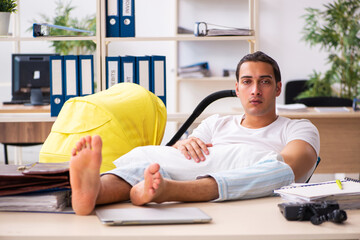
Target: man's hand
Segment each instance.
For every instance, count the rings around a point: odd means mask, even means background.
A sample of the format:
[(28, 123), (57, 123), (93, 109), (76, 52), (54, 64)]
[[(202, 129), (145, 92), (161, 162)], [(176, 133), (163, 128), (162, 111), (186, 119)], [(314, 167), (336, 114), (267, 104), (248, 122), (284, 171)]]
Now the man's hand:
[(207, 155), (209, 154), (208, 147), (212, 147), (211, 143), (206, 144), (201, 140), (200, 139), (195, 137), (192, 137), (187, 139), (178, 141), (171, 147), (173, 147), (181, 151), (184, 156), (188, 159), (189, 159), (193, 158), (195, 162), (205, 161), (205, 157), (204, 154)]

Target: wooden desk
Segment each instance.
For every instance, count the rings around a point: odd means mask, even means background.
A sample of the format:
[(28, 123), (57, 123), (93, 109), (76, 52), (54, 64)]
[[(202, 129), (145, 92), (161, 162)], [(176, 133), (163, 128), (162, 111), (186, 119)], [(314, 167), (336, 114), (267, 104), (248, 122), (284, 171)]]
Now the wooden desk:
[(0, 143), (14, 144), (19, 143), (43, 143), (49, 134), (52, 126), (56, 118), (50, 118), (50, 105), (42, 106), (35, 106), (13, 105), (4, 105), (0, 104)]
[[(136, 226), (104, 226), (95, 215), (85, 216), (79, 216), (71, 214), (65, 214), (0, 212), (0, 240), (16, 240), (25, 239), (29, 240), (46, 239), (86, 239), (93, 240), (97, 239), (106, 240), (110, 239), (123, 240), (140, 239), (153, 240), (184, 239), (189, 240), (193, 239), (202, 240), (252, 239), (256, 240), (307, 239), (360, 239), (360, 210), (347, 210), (348, 220), (341, 224), (335, 224), (331, 222), (326, 222), (318, 226), (313, 225), (309, 222), (286, 221), (276, 205), (282, 201), (278, 196), (258, 199), (218, 203), (207, 203), (173, 204), (172, 207), (198, 207), (213, 218), (212, 222), (205, 224)], [(105, 206), (109, 208), (115, 208), (134, 207), (130, 203)]]
[[(51, 130), (51, 128), (55, 119), (50, 117), (50, 106), (35, 106), (13, 105), (4, 105), (0, 104), (0, 143), (4, 144), (4, 153), (5, 165), (8, 161), (7, 145), (22, 146), (30, 146), (38, 144), (41, 144), (45, 141)], [(21, 156), (19, 159), (15, 158), (15, 163), (20, 162), (21, 164)]]
[(0, 113), (50, 113), (50, 105), (38, 106), (27, 106), (19, 104), (20, 105), (14, 104), (5, 104), (0, 103)]
[(316, 173), (360, 173), (360, 112), (355, 112), (349, 107), (350, 112), (335, 112), (331, 113), (321, 112), (316, 112), (313, 108), (309, 108), (306, 112), (290, 113), (280, 112), (281, 115), (295, 119), (304, 118), (308, 119), (318, 128), (320, 135), (320, 152), (321, 162), (316, 170)]

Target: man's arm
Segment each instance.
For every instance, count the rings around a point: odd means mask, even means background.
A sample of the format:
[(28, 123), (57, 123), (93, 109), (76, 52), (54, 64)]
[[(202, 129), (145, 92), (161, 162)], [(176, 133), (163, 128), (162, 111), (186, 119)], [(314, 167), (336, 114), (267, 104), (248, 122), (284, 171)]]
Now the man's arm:
[(302, 140), (293, 140), (286, 145), (280, 154), (281, 154), (286, 164), (288, 164), (292, 169), (294, 173), (295, 177), (295, 181), (303, 176), (313, 167), (317, 160), (317, 156), (316, 152), (312, 146), (308, 143)]
[(205, 161), (205, 157), (204, 154), (207, 155), (209, 154), (208, 147), (210, 147), (213, 145), (210, 143), (206, 144), (200, 139), (195, 137), (191, 137), (189, 138), (184, 140), (180, 140), (175, 143), (172, 147), (176, 148), (176, 149), (180, 150), (185, 157), (190, 160), (192, 158), (193, 158), (195, 162)]
[(220, 115), (216, 114), (207, 118), (200, 123), (200, 125), (196, 127), (188, 139), (177, 141), (173, 146), (173, 147), (181, 151), (182, 154), (188, 159), (192, 159), (196, 162), (205, 161), (205, 155), (209, 155), (208, 147), (212, 147), (211, 141), (213, 136), (212, 135), (219, 117)]

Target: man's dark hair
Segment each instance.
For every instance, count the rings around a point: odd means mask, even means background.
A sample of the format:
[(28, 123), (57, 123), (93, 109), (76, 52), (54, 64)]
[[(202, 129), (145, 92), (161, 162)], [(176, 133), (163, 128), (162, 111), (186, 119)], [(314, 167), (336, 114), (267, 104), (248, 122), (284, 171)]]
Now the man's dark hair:
[(250, 54), (248, 54), (241, 59), (237, 66), (236, 73), (236, 78), (238, 82), (239, 80), (239, 73), (241, 65), (245, 62), (264, 62), (269, 64), (272, 66), (274, 73), (274, 75), (276, 82), (280, 82), (281, 80), (281, 75), (279, 67), (277, 63), (274, 59), (262, 52), (260, 51), (255, 52)]

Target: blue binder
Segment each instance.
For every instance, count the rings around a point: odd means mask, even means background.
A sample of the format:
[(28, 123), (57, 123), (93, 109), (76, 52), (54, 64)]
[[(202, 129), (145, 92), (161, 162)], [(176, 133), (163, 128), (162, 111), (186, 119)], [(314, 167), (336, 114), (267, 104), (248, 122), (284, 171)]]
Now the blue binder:
[(166, 57), (164, 56), (151, 56), (151, 83), (152, 83), (151, 87), (151, 91), (156, 95), (164, 102), (164, 103), (166, 107)]
[(123, 56), (122, 58), (121, 56), (120, 67), (120, 82), (136, 83), (136, 73), (135, 69), (136, 61), (134, 56)]
[(73, 97), (79, 96), (79, 92), (78, 67), (78, 56), (74, 55), (65, 55), (64, 58), (64, 85), (65, 101), (66, 101)]
[(118, 56), (107, 56), (106, 59), (106, 89), (107, 89), (116, 84), (120, 82), (120, 57)]
[(79, 94), (80, 96), (84, 96), (89, 95), (94, 93), (94, 74), (93, 55), (79, 55), (79, 74), (78, 78), (79, 82)]
[(120, 37), (135, 37), (135, 6), (134, 1), (136, 0), (119, 0), (120, 2)]
[(64, 71), (63, 68), (63, 56), (62, 56), (56, 55), (58, 56), (50, 56), (49, 61), (50, 59), (50, 98), (51, 116), (54, 117), (58, 116), (59, 113), (64, 103), (64, 99), (63, 78)]
[(136, 65), (135, 69), (136, 71), (136, 83), (148, 90), (150, 91), (151, 81), (151, 60), (150, 56), (139, 56), (137, 57), (136, 58)]
[(120, 0), (106, 0), (106, 37), (120, 37)]

